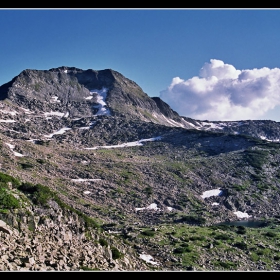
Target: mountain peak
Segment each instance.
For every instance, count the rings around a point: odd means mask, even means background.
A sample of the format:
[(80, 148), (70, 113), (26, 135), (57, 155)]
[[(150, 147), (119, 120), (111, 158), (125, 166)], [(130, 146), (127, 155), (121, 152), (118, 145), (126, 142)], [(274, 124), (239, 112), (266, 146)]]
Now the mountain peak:
[(91, 91), (98, 90), (106, 88), (107, 92), (106, 97), (106, 105), (113, 115), (142, 120), (143, 121), (152, 122), (169, 126), (185, 126), (184, 120), (175, 112), (170, 109), (168, 105), (158, 98), (154, 100), (144, 93), (141, 87), (133, 81), (127, 78), (120, 73), (112, 69), (96, 70), (91, 69), (83, 70), (75, 67), (61, 66), (56, 68), (52, 68), (48, 70), (37, 70), (27, 69), (23, 71), (11, 81), (0, 88), (0, 95), (1, 99), (7, 99), (18, 105), (29, 109), (37, 107), (46, 111), (58, 109), (57, 105), (52, 102), (54, 95), (60, 102), (59, 109), (65, 111), (69, 111), (70, 116), (77, 117), (89, 117), (95, 115), (96, 111), (93, 107), (98, 105), (96, 93), (91, 96)]
[(75, 67), (61, 66), (60, 67), (54, 68), (49, 69), (48, 71), (55, 72), (57, 72), (64, 71), (62, 72), (67, 71), (82, 71), (84, 70)]

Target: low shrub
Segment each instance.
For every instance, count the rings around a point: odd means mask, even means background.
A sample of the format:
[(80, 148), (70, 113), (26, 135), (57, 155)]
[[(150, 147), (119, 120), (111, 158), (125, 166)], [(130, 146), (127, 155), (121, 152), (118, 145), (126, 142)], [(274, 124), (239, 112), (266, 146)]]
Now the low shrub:
[(155, 234), (155, 232), (151, 230), (146, 230), (141, 232), (143, 235), (153, 237)]
[(183, 216), (181, 219), (182, 222), (186, 222), (192, 224), (204, 224), (206, 221), (206, 219), (200, 216), (196, 216), (190, 215), (188, 216)]
[(183, 246), (185, 247), (178, 247), (173, 250), (173, 253), (176, 254), (182, 254), (187, 252), (191, 252), (191, 248), (187, 246)]
[(30, 169), (34, 167), (31, 163), (20, 163), (21, 167), (24, 169)]
[(247, 248), (247, 244), (243, 242), (235, 242), (237, 243), (233, 244), (233, 246), (243, 250), (246, 250)]
[(219, 234), (214, 237), (214, 238), (218, 240), (227, 240), (231, 238), (227, 235), (225, 234), (224, 234)]
[(277, 237), (277, 234), (274, 232), (269, 231), (264, 234), (264, 235), (268, 237), (273, 237), (271, 238)]
[(105, 239), (101, 238), (99, 240), (100, 245), (103, 246), (108, 246), (109, 245), (107, 241)]
[(243, 226), (237, 226), (237, 230), (236, 233), (239, 234), (245, 234), (246, 232), (246, 228)]
[(112, 246), (111, 248), (112, 254), (112, 258), (115, 260), (120, 258), (124, 256), (123, 255), (117, 248)]
[(18, 189), (23, 192), (25, 193), (32, 194), (31, 199), (35, 204), (40, 205), (46, 206), (48, 201), (51, 199), (55, 199), (56, 198), (56, 194), (47, 187), (40, 184), (33, 185), (33, 184), (27, 182), (20, 185)]

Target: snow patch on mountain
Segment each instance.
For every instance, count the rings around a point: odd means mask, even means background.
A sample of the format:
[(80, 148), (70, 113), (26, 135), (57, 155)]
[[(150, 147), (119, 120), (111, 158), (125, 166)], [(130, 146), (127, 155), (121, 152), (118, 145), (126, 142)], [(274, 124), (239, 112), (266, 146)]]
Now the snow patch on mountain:
[(83, 148), (89, 150), (104, 149), (119, 148), (135, 146), (140, 146), (144, 145), (142, 144), (143, 142), (154, 141), (160, 140), (163, 138), (160, 136), (156, 137), (147, 139), (142, 139), (138, 141), (129, 142), (121, 144), (116, 145), (104, 146), (97, 146), (90, 148)]
[(24, 155), (15, 151), (14, 152), (15, 145), (11, 144), (6, 142), (5, 144), (7, 145), (14, 154), (15, 156), (20, 157), (24, 157)]
[(92, 94), (97, 94), (97, 103), (99, 103), (100, 104), (96, 105), (92, 107), (99, 109), (98, 110), (96, 114), (97, 115), (106, 115), (110, 116), (111, 114), (110, 110), (107, 107), (107, 105), (105, 101), (107, 96), (107, 93), (108, 89), (103, 87), (101, 90), (94, 89), (89, 91)]
[(47, 135), (43, 135), (47, 138), (52, 138), (53, 135), (62, 134), (66, 132), (64, 131), (71, 130), (71, 128), (67, 127), (65, 127), (60, 129), (59, 130)]
[(204, 193), (200, 196), (203, 198), (207, 198), (213, 196), (221, 196), (223, 194), (222, 190), (218, 189), (214, 189), (210, 190), (203, 192)]

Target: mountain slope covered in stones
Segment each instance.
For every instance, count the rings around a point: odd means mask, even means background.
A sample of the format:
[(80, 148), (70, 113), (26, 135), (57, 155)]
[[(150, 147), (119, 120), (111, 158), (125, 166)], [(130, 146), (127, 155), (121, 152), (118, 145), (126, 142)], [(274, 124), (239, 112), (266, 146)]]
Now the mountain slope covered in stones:
[[(0, 87), (0, 181), (1, 185), (0, 202), (0, 239), (2, 254), (0, 261), (0, 270), (159, 270), (280, 270), (279, 222), (280, 216), (280, 162), (279, 123), (265, 120), (249, 120), (230, 122), (198, 120), (180, 116), (158, 97), (151, 98), (135, 83), (114, 70), (86, 70), (65, 66), (48, 70), (25, 70), (9, 82)], [(256, 228), (221, 224), (220, 223), (246, 219), (257, 221), (261, 225)], [(206, 196), (210, 192), (218, 194)]]

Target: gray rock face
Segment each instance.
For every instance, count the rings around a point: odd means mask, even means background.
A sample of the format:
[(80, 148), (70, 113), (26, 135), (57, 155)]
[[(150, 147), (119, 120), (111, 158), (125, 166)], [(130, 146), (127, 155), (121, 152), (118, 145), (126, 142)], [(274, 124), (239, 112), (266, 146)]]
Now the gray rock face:
[[(49, 208), (45, 215), (38, 215), (41, 211), (37, 208), (31, 215), (25, 216), (20, 216), (25, 218), (20, 230), (11, 231), (6, 223), (0, 220), (0, 232), (1, 252), (0, 265), (1, 271), (72, 271), (95, 270), (107, 271), (140, 270), (146, 270), (147, 266), (145, 264), (133, 250), (126, 245), (115, 241), (107, 234), (93, 229), (87, 229), (83, 220), (73, 213), (63, 211), (59, 208)], [(117, 246), (122, 253), (126, 256), (125, 261), (112, 258), (112, 247)], [(107, 239), (108, 246), (100, 246), (99, 239)], [(31, 221), (36, 221), (33, 230), (30, 226)], [(14, 213), (15, 216), (19, 215)]]
[(136, 83), (126, 78), (116, 71), (109, 69), (97, 71), (89, 69), (85, 70), (78, 69), (74, 67), (61, 67), (48, 70), (25, 70), (16, 77), (10, 82), (0, 87), (0, 99), (10, 99), (14, 103), (27, 109), (44, 111), (55, 110), (68, 111), (70, 117), (90, 117), (96, 114), (97, 110), (93, 107), (97, 105), (96, 93), (91, 98), (90, 90), (102, 90), (104, 87), (107, 91), (106, 102), (111, 111), (112, 115), (144, 120), (164, 124), (168, 123), (163, 117), (175, 118), (177, 122), (184, 126), (184, 121), (175, 113), (170, 114), (170, 109), (164, 112), (163, 108), (168, 106), (167, 104), (163, 106), (164, 102), (160, 102), (161, 109), (158, 107), (156, 102), (145, 93), (142, 90)]

